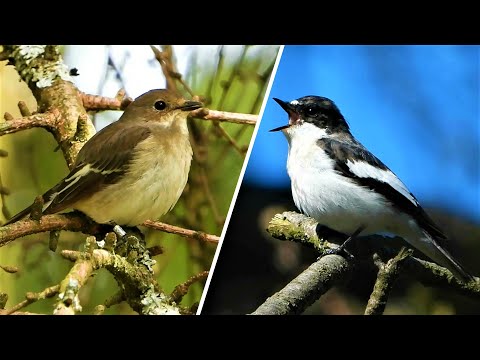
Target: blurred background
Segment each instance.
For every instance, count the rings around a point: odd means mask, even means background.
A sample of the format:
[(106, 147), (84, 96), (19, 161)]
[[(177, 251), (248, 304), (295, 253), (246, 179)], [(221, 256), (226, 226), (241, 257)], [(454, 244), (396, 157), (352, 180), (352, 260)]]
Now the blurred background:
[[(216, 235), (221, 233), (254, 128), (253, 126), (190, 119), (189, 125), (194, 156), (188, 184), (174, 210), (160, 219), (163, 222)], [(233, 45), (229, 46), (174, 45), (160, 47), (166, 51), (172, 51), (176, 69), (195, 94), (202, 97), (207, 107), (212, 109), (243, 113), (258, 114), (280, 46)], [(65, 63), (71, 68), (77, 68), (79, 76), (72, 78), (79, 89), (87, 93), (114, 97), (120, 88), (124, 88), (128, 96), (134, 98), (151, 89), (165, 87), (166, 82), (160, 66), (149, 46), (143, 45), (124, 46), (120, 45), (71, 46), (62, 46)], [(1, 215), (0, 223), (32, 203), (35, 197), (56, 184), (69, 171), (61, 153), (53, 150), (58, 146), (52, 136), (43, 129), (33, 129), (0, 137), (0, 149), (8, 152), (8, 157), (0, 158)], [(22, 238), (0, 249), (0, 265), (16, 266), (21, 270), (15, 274), (9, 274), (0, 269), (0, 291), (9, 294), (8, 308), (23, 300), (27, 291), (37, 292), (62, 280), (73, 264), (48, 249), (48, 233)], [(157, 263), (154, 268), (159, 285), (168, 293), (192, 276), (209, 269), (216, 249), (216, 245), (143, 228), (148, 246), (161, 245), (165, 253), (155, 257)], [(0, 115), (9, 112), (16, 118), (21, 116), (17, 106), (18, 101), (24, 100), (32, 111), (36, 109), (36, 102), (26, 84), (20, 81), (16, 69), (0, 61)], [(110, 273), (103, 269), (79, 292), (84, 314), (91, 313), (94, 307), (115, 293), (118, 287)], [(57, 253), (64, 249), (82, 249), (85, 235), (61, 232)], [(121, 116), (119, 110), (89, 114), (98, 130)], [(188, 307), (199, 302), (205, 282), (199, 282), (190, 288), (181, 305)], [(44, 313), (52, 313), (54, 298), (31, 304), (25, 311)], [(106, 310), (107, 314), (133, 313), (128, 305), (124, 303)]]
[[(284, 49), (253, 148), (203, 309), (203, 314), (242, 314), (252, 312), (270, 296), (281, 289), (314, 261), (318, 255), (298, 244), (272, 239), (265, 230), (272, 215), (288, 210), (296, 210), (291, 197), (290, 183), (286, 169), (288, 143), (281, 132), (269, 134), (268, 130), (288, 123), (287, 114), (271, 99), (275, 97), (288, 101), (307, 95), (327, 96), (336, 103), (349, 123), (353, 135), (397, 174), (417, 198), (425, 209), (450, 238), (450, 250), (475, 275), (480, 276), (478, 258), (480, 251), (480, 127), (480, 55), (479, 46), (288, 46)], [(480, 302), (443, 289), (425, 287), (414, 280), (402, 277), (396, 283), (386, 308), (385, 314), (480, 314)], [(358, 270), (348, 285), (332, 289), (309, 308), (305, 314), (363, 314), (376, 277), (374, 270)]]

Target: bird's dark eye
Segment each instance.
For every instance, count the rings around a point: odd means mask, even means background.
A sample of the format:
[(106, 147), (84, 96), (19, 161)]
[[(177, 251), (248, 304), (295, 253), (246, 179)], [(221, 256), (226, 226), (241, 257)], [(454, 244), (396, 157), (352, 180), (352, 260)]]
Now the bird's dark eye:
[(163, 101), (156, 101), (154, 104), (155, 109), (160, 110), (164, 110), (166, 107), (166, 103)]
[(319, 111), (318, 112), (318, 108), (314, 107), (308, 107), (306, 111), (307, 115), (312, 116), (313, 116), (317, 115)]

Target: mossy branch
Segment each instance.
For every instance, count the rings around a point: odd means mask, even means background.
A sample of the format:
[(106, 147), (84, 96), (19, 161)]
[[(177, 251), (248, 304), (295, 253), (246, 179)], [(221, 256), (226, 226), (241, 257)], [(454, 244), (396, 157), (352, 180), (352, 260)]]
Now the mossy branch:
[[(330, 255), (321, 258), (278, 293), (266, 300), (253, 314), (280, 313), (290, 314), (302, 312), (305, 308), (305, 304), (309, 305), (332, 286), (342, 283), (348, 278), (348, 274), (353, 270), (353, 263), (343, 259), (342, 266), (334, 266)], [(294, 212), (286, 212), (275, 215), (268, 225), (267, 231), (276, 239), (297, 242), (315, 249), (322, 255), (329, 249), (336, 249), (345, 239), (344, 235), (330, 231), (324, 231), (315, 220), (304, 215)], [(403, 254), (396, 260), (391, 262), (389, 266), (396, 266), (395, 263), (402, 262), (402, 268), (407, 275), (421, 282), (425, 285), (443, 287), (470, 297), (480, 299), (480, 282), (478, 278), (468, 283), (464, 283), (455, 278), (450, 271), (434, 263)], [(373, 256), (374, 254), (386, 262), (395, 255), (392, 250), (382, 246), (387, 239), (377, 235), (364, 237), (357, 242), (370, 248), (368, 252)], [(396, 269), (386, 269), (388, 276), (396, 275)], [(324, 274), (327, 267), (331, 274)], [(328, 233), (328, 237), (323, 235)], [(322, 234), (319, 238), (318, 234)]]
[[(71, 81), (67, 68), (62, 59), (58, 46), (50, 45), (4, 45), (0, 57), (9, 60), (9, 64), (14, 66), (22, 79), (27, 83), (37, 101), (39, 114), (28, 116), (22, 119), (13, 120), (0, 124), (0, 136), (9, 133), (31, 127), (43, 127), (53, 134), (63, 153), (69, 169), (71, 168), (79, 151), (84, 144), (95, 132), (95, 128), (89, 119), (83, 106), (81, 94)], [(77, 123), (79, 119), (85, 119), (86, 125), (81, 127), (83, 134), (78, 134), (78, 127)], [(27, 114), (24, 108), (23, 114)]]
[(376, 256), (373, 257), (377, 258), (375, 262), (379, 269), (373, 291), (370, 297), (365, 311), (365, 315), (379, 315), (383, 314), (387, 303), (388, 297), (393, 287), (393, 284), (400, 274), (400, 271), (404, 261), (413, 253), (413, 249), (402, 248), (398, 254), (398, 255), (391, 259), (385, 264)]

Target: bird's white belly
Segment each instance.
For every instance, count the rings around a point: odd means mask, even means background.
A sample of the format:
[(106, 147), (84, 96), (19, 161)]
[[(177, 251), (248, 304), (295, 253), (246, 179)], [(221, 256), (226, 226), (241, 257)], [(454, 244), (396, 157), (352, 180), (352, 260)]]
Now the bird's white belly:
[(391, 220), (396, 216), (396, 211), (386, 202), (382, 196), (369, 189), (359, 187), (333, 170), (333, 161), (318, 148), (313, 148), (311, 152), (307, 155), (305, 147), (299, 151), (290, 150), (287, 164), (287, 168), (291, 181), (293, 199), (298, 209), (303, 213), (315, 219), (321, 224), (340, 232), (347, 234), (353, 233), (361, 226), (366, 226), (366, 230), (362, 231), (362, 235), (372, 234), (382, 232), (396, 232), (388, 225), (396, 222)]
[(160, 153), (158, 148), (150, 148), (146, 142), (143, 154), (154, 157), (154, 161), (148, 160), (139, 154), (130, 167), (126, 178), (110, 187), (95, 194), (88, 199), (88, 204), (79, 204), (75, 207), (86, 214), (99, 223), (107, 223), (111, 221), (121, 225), (136, 226), (149, 219), (154, 220), (165, 214), (175, 205), (182, 193), (187, 182), (191, 161), (192, 154), (190, 144), (176, 147), (181, 151), (174, 151), (167, 156)]

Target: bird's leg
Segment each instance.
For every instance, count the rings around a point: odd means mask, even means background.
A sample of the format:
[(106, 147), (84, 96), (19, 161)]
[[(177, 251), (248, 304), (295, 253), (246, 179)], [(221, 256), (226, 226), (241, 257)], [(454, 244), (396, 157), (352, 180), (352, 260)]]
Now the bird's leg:
[(124, 239), (125, 238), (127, 234), (125, 230), (119, 225), (112, 221), (110, 221), (109, 223), (112, 227), (113, 225), (113, 231), (120, 239)]
[(366, 227), (365, 225), (361, 225), (358, 229), (353, 232), (339, 247), (335, 249), (329, 249), (326, 251), (326, 255), (333, 254), (341, 255), (343, 254), (347, 255), (348, 258), (353, 259), (354, 257), (353, 255), (346, 250), (346, 245), (358, 236)]

